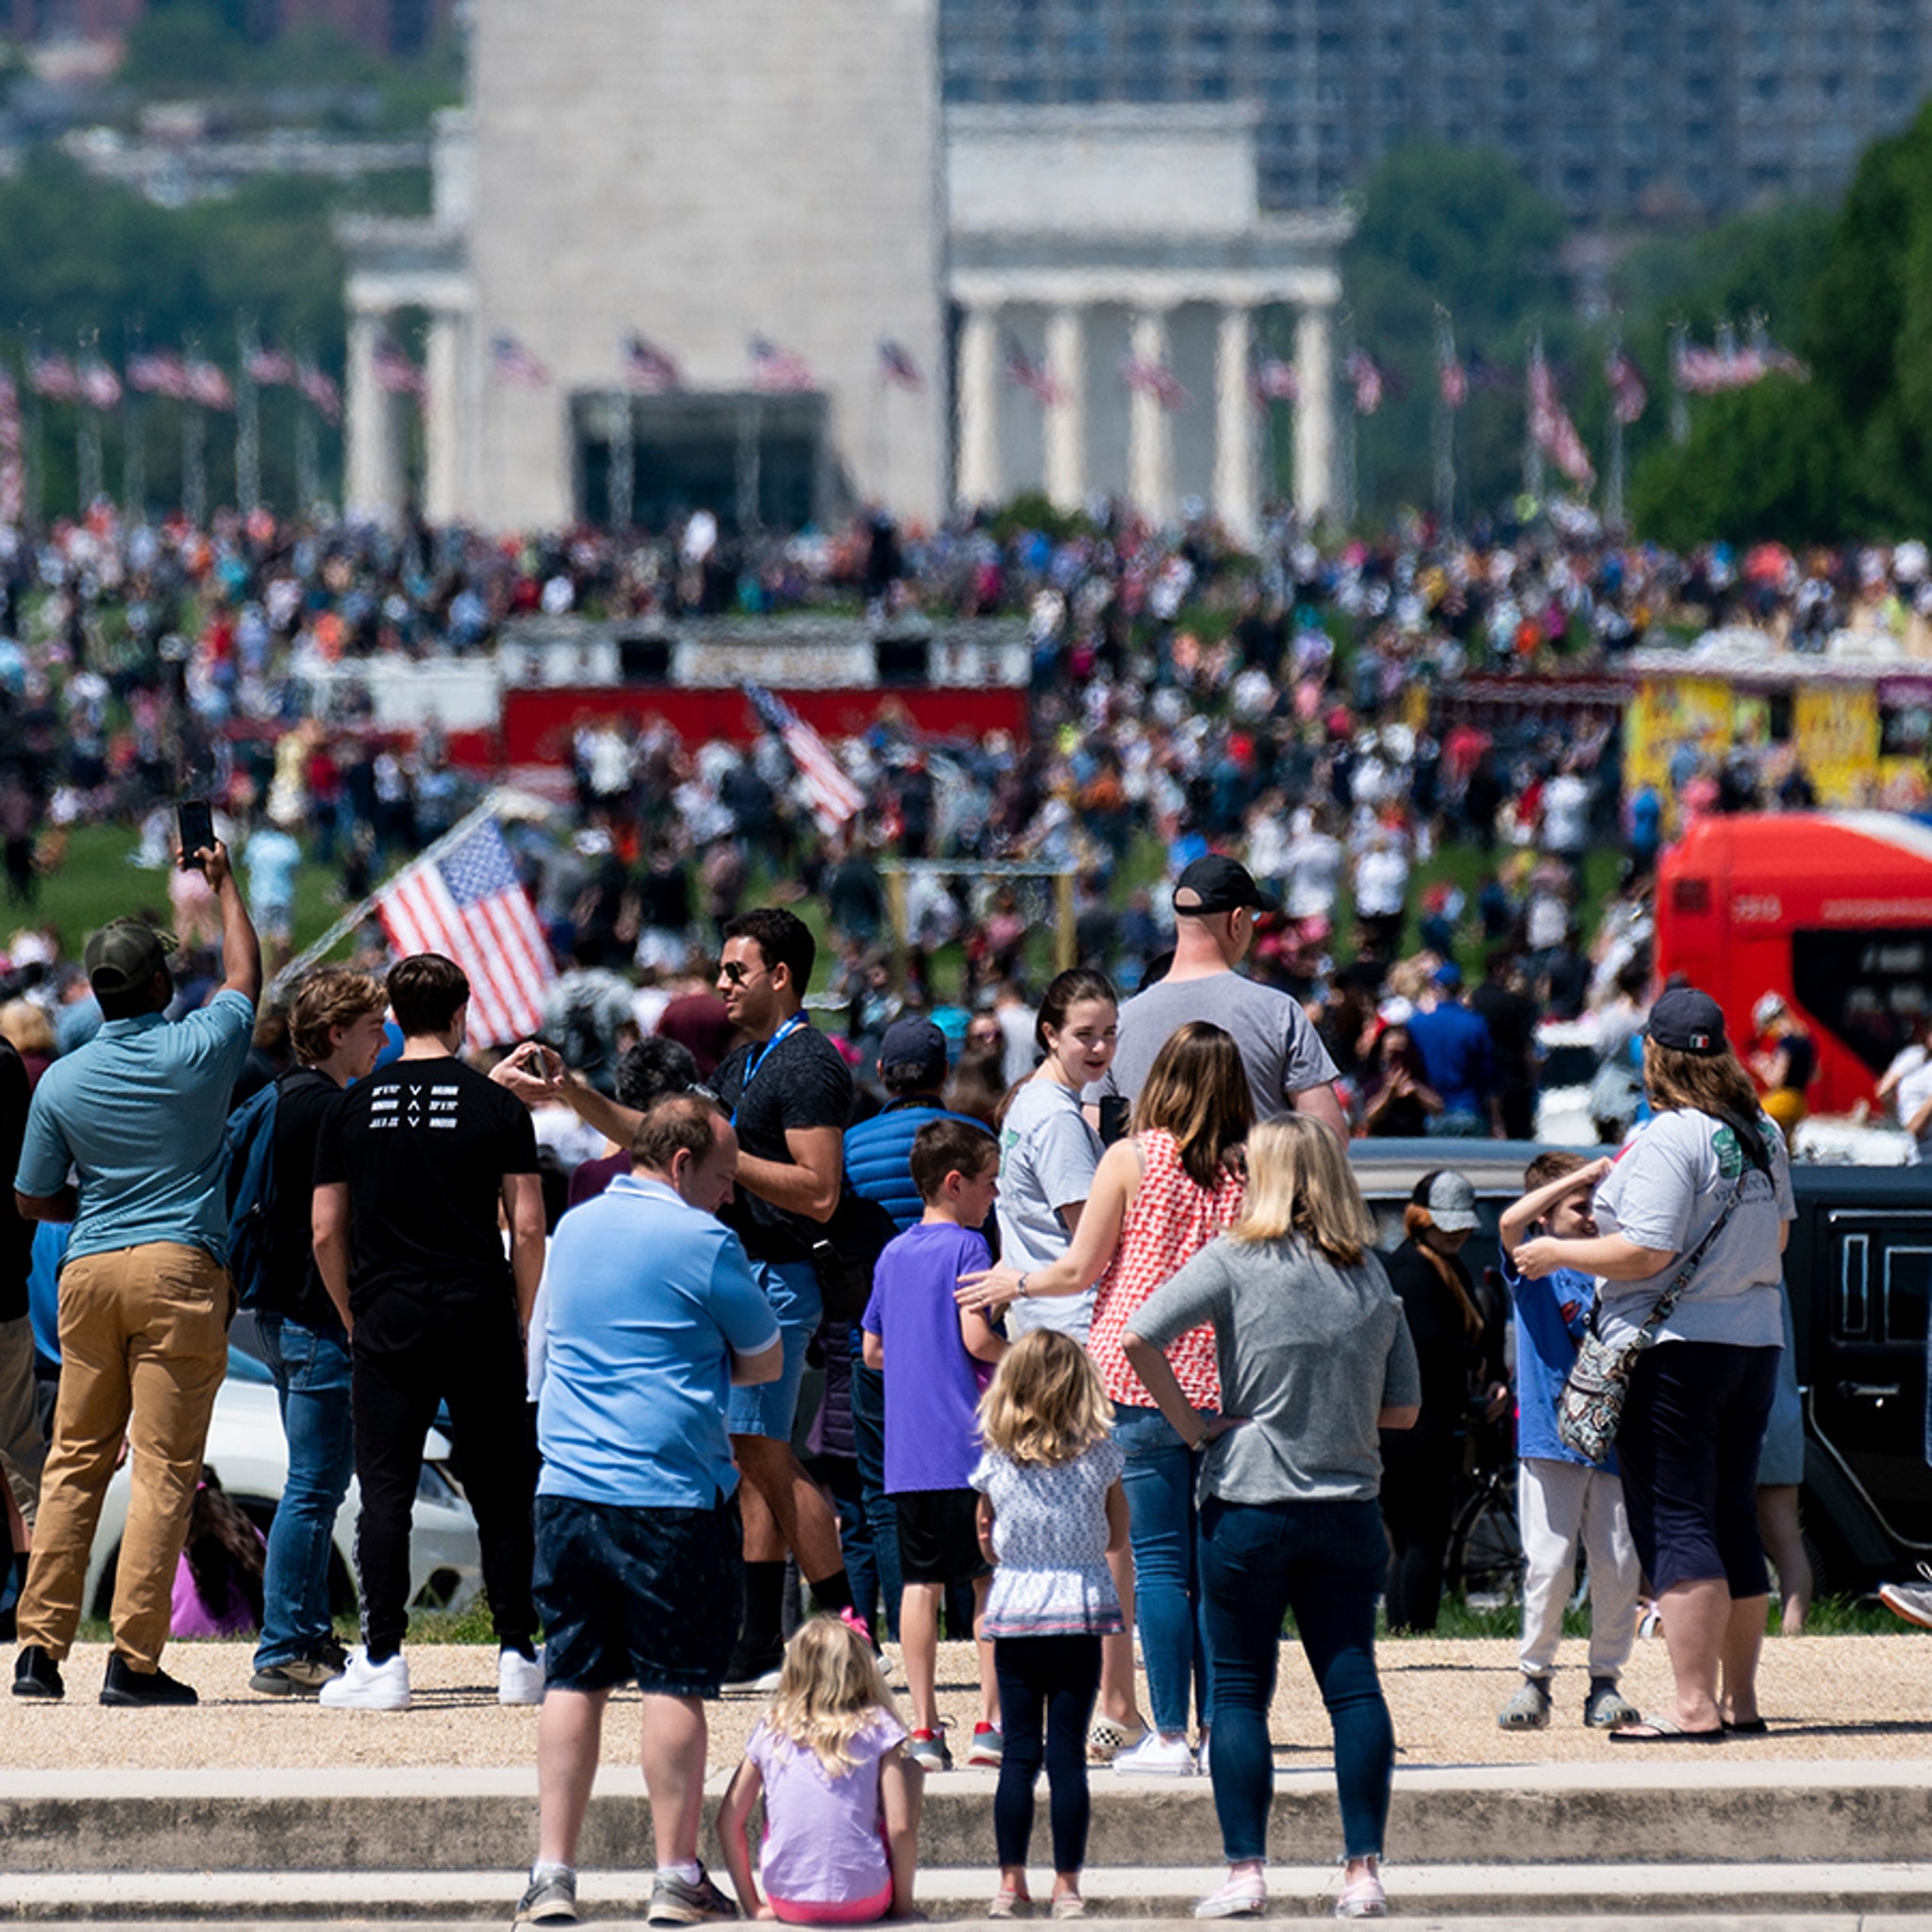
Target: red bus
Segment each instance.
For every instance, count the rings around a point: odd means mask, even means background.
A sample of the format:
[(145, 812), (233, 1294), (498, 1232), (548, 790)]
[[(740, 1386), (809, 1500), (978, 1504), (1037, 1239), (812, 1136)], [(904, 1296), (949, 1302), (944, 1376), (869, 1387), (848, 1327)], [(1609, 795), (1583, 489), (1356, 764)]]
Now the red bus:
[(1807, 1099), (1815, 1112), (1841, 1112), (1871, 1097), (1876, 1081), (1932, 1005), (1932, 826), (1899, 815), (1870, 811), (1701, 817), (1659, 861), (1657, 903), (1657, 958), (1659, 979), (1680, 973), (1721, 1002), (1731, 1039), (1741, 1046), (1752, 1038), (1752, 1008), (1766, 991), (1778, 992), (1813, 1035), (1820, 1067)]

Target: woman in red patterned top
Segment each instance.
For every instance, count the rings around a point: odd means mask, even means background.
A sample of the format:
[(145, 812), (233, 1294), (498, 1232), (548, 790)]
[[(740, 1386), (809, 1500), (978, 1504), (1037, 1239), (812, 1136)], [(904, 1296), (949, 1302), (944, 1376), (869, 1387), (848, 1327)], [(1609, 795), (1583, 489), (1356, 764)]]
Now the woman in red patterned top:
[[(1194, 1685), (1204, 1750), (1211, 1717), (1211, 1694), (1202, 1637), (1194, 1494), (1197, 1456), (1167, 1422), (1122, 1352), (1122, 1340), (1133, 1315), (1183, 1264), (1240, 1218), (1246, 1191), (1241, 1149), (1253, 1125), (1252, 1098), (1238, 1049), (1224, 1029), (1196, 1021), (1180, 1027), (1161, 1048), (1136, 1104), (1132, 1136), (1107, 1150), (1067, 1256), (1050, 1267), (1023, 1273), (1003, 1266), (961, 1278), (960, 1304), (974, 1308), (1037, 1296), (1078, 1294), (1099, 1280), (1089, 1345), (1115, 1407), (1115, 1431), (1124, 1452), (1136, 1580), (1135, 1606), (1155, 1722), (1155, 1732), (1113, 1761), (1123, 1771), (1186, 1775), (1197, 1768), (1188, 1742), (1189, 1690)], [(1188, 1400), (1204, 1413), (1218, 1413), (1220, 1399), (1212, 1330), (1207, 1326), (1179, 1338), (1166, 1353)]]

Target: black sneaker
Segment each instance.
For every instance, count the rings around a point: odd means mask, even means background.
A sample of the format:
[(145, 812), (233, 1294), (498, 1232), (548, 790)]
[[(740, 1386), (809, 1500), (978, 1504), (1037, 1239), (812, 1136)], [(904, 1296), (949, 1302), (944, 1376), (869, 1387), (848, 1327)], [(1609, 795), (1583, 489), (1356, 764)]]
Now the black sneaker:
[(138, 1672), (116, 1653), (110, 1655), (99, 1701), (103, 1706), (135, 1707), (188, 1707), (199, 1704), (197, 1691), (159, 1669), (150, 1673)]
[(646, 1922), (651, 1926), (692, 1925), (714, 1920), (736, 1920), (740, 1915), (737, 1904), (713, 1882), (700, 1865), (700, 1877), (695, 1886), (661, 1873), (656, 1876), (647, 1909)]
[(58, 1664), (50, 1653), (37, 1645), (28, 1644), (19, 1647), (12, 1690), (17, 1697), (57, 1700), (64, 1698), (65, 1687)]
[(349, 1653), (340, 1639), (331, 1632), (318, 1642), (309, 1655), (312, 1661), (326, 1668), (331, 1674), (339, 1675), (346, 1674)]
[(784, 1659), (784, 1650), (780, 1648), (761, 1656), (735, 1652), (720, 1687), (727, 1694), (767, 1694), (776, 1690)]

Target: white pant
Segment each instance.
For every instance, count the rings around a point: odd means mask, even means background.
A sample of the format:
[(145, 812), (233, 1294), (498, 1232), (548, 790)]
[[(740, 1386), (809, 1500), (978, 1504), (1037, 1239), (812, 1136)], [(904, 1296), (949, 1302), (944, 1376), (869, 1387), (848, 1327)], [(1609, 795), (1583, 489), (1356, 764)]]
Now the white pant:
[(1598, 1469), (1552, 1459), (1525, 1458), (1520, 1464), (1519, 1520), (1526, 1565), (1521, 1668), (1524, 1676), (1546, 1679), (1552, 1673), (1562, 1631), (1562, 1615), (1572, 1591), (1579, 1539), (1588, 1560), (1591, 1623), (1590, 1667), (1591, 1678), (1617, 1678), (1632, 1649), (1641, 1568), (1631, 1534), (1620, 1477)]

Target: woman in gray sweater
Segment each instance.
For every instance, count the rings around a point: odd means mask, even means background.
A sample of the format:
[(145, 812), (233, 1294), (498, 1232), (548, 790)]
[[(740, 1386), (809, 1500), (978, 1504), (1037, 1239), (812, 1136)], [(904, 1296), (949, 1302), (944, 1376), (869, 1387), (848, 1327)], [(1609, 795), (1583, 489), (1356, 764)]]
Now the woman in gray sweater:
[[(1346, 1863), (1337, 1917), (1382, 1916), (1387, 1907), (1378, 1871), (1392, 1774), (1393, 1734), (1374, 1660), (1374, 1621), (1388, 1557), (1377, 1505), (1381, 1466), (1378, 1429), (1412, 1426), (1421, 1402), (1416, 1358), (1400, 1305), (1372, 1247), (1375, 1228), (1337, 1137), (1320, 1124), (1291, 1114), (1257, 1127), (1248, 1145), (1249, 1188), (1243, 1219), (1180, 1269), (1133, 1317), (1124, 1351), (1182, 1440), (1208, 1445), (1201, 1480), (1202, 1578), (1216, 1693), (1211, 1773), (1229, 1874), (1224, 1888), (1196, 1907), (1197, 1918), (1257, 1916), (1266, 1908), (1265, 1861), (1274, 1770), (1268, 1727), (1284, 1613), (1291, 1610), (1332, 1723)], [(1188, 1403), (1162, 1353), (1167, 1342), (1203, 1323), (1214, 1326), (1224, 1414), (1205, 1418)]]

